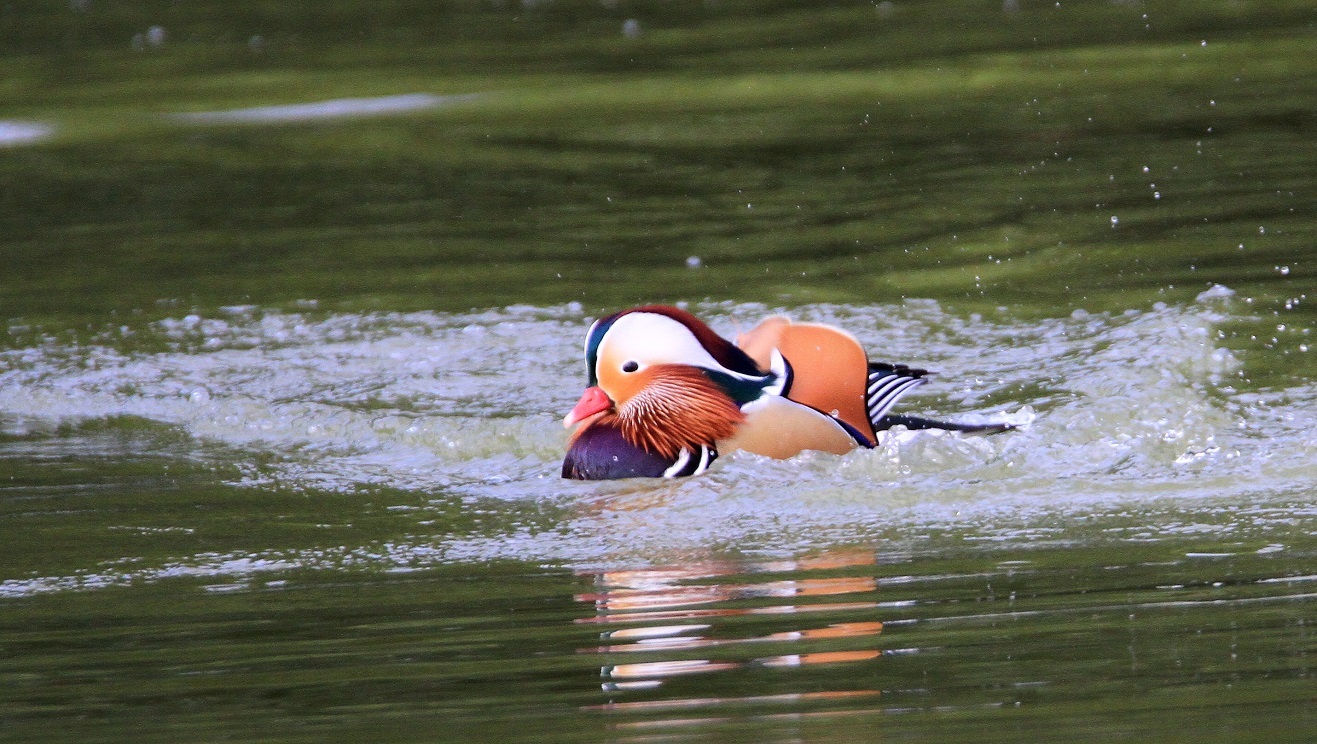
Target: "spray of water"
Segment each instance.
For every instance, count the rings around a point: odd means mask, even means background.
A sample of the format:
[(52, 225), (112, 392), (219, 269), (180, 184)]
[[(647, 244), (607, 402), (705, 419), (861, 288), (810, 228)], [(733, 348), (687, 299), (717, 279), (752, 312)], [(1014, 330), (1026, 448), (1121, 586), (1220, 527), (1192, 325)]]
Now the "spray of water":
[[(246, 307), (113, 328), (80, 342), (40, 337), (0, 353), (0, 424), (9, 435), (30, 435), (62, 426), (159, 426), (238, 468), (240, 487), (348, 493), (382, 488), (422, 493), (477, 509), (508, 502), (544, 504), (561, 516), (548, 526), (521, 525), (505, 533), (413, 539), (404, 544), (349, 546), (315, 555), (195, 556), (147, 570), (162, 576), (199, 570), (230, 574), (320, 563), (376, 562), (395, 567), (505, 557), (588, 563), (634, 560), (715, 546), (791, 552), (792, 546), (843, 543), (943, 529), (969, 529), (985, 539), (1045, 539), (1050, 519), (1135, 506), (1228, 497), (1238, 504), (1303, 492), (1317, 477), (1317, 386), (1289, 390), (1283, 412), (1262, 404), (1255, 392), (1231, 387), (1241, 361), (1217, 342), (1216, 327), (1231, 316), (1228, 293), (1183, 306), (1037, 320), (955, 314), (928, 300), (885, 306), (809, 306), (790, 310), (798, 319), (835, 323), (855, 333), (875, 359), (907, 362), (939, 371), (933, 382), (902, 402), (906, 412), (1021, 424), (1020, 430), (990, 437), (894, 430), (876, 450), (773, 461), (743, 453), (724, 458), (705, 476), (678, 482), (578, 483), (556, 475), (567, 436), (559, 422), (585, 382), (579, 342), (591, 319), (578, 306), (513, 308), (468, 314), (310, 314)], [(691, 307), (728, 336), (772, 309), (743, 303)], [(1278, 506), (1255, 512), (1257, 520), (1280, 518)]]

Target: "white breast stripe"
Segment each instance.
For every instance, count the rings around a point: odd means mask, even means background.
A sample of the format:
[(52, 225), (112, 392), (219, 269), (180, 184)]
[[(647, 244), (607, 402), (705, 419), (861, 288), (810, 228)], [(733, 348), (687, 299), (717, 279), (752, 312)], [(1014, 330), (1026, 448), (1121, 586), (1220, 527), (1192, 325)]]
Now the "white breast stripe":
[(711, 463), (711, 458), (712, 452), (710, 447), (702, 445), (700, 446), (701, 456), (699, 464), (692, 475), (697, 475), (705, 471)]
[(791, 372), (788, 363), (779, 350), (775, 347), (770, 354), (770, 371), (775, 377), (775, 381), (762, 389), (765, 395), (782, 395), (790, 379)]
[(679, 454), (677, 460), (674, 464), (664, 471), (663, 477), (668, 478), (677, 477), (689, 462), (691, 457), (691, 452), (686, 449), (682, 449)]

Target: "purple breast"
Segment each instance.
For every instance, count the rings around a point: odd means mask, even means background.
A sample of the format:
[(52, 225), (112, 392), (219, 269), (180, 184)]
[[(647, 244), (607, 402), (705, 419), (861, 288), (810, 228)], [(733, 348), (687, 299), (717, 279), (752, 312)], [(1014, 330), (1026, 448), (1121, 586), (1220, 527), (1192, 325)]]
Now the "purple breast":
[(562, 477), (583, 480), (604, 480), (637, 477), (662, 477), (675, 461), (641, 449), (627, 442), (617, 427), (596, 423), (583, 430), (573, 441), (563, 461)]

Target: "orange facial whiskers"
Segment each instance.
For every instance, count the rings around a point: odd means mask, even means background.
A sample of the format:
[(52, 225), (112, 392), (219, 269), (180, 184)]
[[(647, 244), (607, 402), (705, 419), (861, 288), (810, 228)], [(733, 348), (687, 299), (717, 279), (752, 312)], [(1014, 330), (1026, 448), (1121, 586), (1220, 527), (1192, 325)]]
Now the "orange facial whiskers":
[(640, 390), (617, 407), (616, 419), (624, 438), (633, 445), (668, 458), (676, 458), (682, 449), (693, 449), (701, 444), (711, 446), (718, 440), (730, 437), (746, 417), (734, 401), (699, 369), (688, 365), (667, 364), (654, 366), (640, 373), (646, 377)]

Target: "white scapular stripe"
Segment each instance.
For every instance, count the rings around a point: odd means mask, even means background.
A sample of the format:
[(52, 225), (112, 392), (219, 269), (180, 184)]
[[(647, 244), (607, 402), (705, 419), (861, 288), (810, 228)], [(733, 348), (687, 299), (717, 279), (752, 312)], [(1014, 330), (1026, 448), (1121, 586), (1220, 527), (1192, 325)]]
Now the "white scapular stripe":
[(885, 374), (880, 377), (873, 379), (868, 389), (867, 404), (870, 421), (876, 424), (906, 392), (924, 382), (924, 378), (915, 378), (907, 377), (897, 374)]

